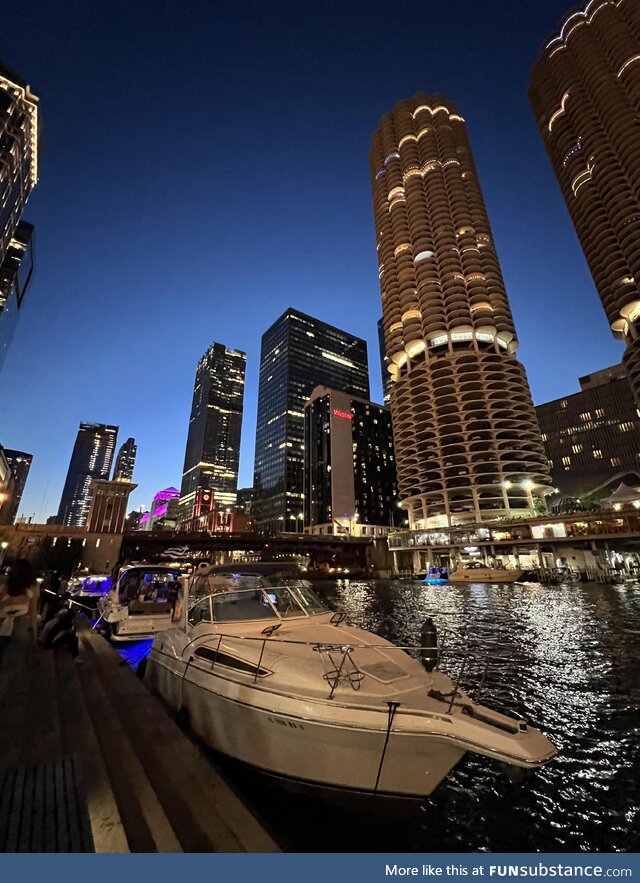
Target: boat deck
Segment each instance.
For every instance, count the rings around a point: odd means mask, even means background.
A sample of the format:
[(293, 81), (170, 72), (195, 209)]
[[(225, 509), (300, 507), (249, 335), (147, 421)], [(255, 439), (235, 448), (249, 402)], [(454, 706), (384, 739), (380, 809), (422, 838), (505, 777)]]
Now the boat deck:
[(26, 637), (17, 632), (5, 653), (0, 670), (0, 852), (277, 852), (278, 846), (211, 763), (176, 725), (166, 710), (105, 641), (79, 618), (82, 665), (75, 665), (68, 651), (39, 649), (30, 662)]

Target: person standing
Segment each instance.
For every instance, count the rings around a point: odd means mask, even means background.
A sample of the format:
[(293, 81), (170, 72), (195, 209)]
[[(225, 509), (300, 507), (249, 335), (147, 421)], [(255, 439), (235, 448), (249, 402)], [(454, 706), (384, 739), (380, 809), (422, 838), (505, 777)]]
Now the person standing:
[(7, 647), (14, 633), (15, 620), (22, 617), (26, 618), (26, 627), (30, 632), (31, 646), (35, 648), (36, 636), (38, 596), (36, 574), (32, 566), (24, 559), (17, 559), (10, 567), (4, 579), (0, 584), (0, 666)]

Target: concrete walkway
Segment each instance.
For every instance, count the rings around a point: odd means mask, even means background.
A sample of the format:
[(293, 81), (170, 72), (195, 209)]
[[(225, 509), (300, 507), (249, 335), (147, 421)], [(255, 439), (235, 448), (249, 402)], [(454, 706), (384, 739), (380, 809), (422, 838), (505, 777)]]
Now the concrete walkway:
[(216, 770), (172, 720), (169, 714), (103, 638), (81, 621), (79, 631), (83, 664), (77, 666), (66, 651), (37, 649), (34, 660), (29, 660), (28, 643), (21, 622), (0, 667), (0, 833), (0, 851), (107, 852), (277, 852), (278, 847)]

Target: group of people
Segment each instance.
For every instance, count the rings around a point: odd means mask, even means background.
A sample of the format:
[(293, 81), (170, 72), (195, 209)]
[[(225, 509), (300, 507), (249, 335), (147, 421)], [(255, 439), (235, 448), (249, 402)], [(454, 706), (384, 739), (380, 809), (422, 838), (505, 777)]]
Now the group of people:
[(49, 573), (38, 587), (36, 571), (26, 559), (16, 559), (7, 567), (4, 575), (0, 574), (0, 668), (7, 648), (17, 632), (26, 631), (31, 648), (35, 648), (38, 642), (45, 648), (66, 647), (76, 661), (80, 661), (78, 642), (74, 623), (75, 611), (67, 596), (67, 581), (55, 572)]

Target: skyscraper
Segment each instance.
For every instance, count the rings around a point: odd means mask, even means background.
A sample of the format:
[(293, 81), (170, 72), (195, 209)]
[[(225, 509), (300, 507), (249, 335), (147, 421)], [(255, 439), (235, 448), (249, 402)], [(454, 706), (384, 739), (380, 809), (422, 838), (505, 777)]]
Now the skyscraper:
[(320, 386), (314, 389), (305, 407), (305, 484), (304, 509), (305, 532), (316, 534), (346, 534), (354, 536), (382, 536), (395, 524), (399, 525), (403, 513), (397, 508), (397, 486), (390, 411), (383, 406)]
[(640, 6), (636, 0), (594, 0), (567, 17), (558, 33), (548, 40), (531, 73), (530, 100), (548, 153), (614, 336), (624, 339), (627, 348), (622, 360), (636, 398), (640, 403), (640, 156), (637, 148), (640, 135)]
[(21, 223), (21, 216), (30, 193), (38, 180), (39, 119), (38, 100), (31, 92), (26, 82), (6, 65), (0, 61), (0, 369), (18, 320), (19, 312), (32, 270), (32, 225)]
[(3, 261), (0, 265), (0, 369), (2, 367), (7, 350), (19, 319), (20, 311), (33, 271), (33, 225), (20, 221), (11, 239)]
[(85, 526), (91, 505), (91, 483), (93, 479), (109, 480), (119, 427), (110, 425), (80, 423), (55, 523), (67, 526)]
[(386, 350), (392, 369), (391, 407), (401, 506), (407, 511), (411, 528), (434, 527), (534, 512), (535, 497), (543, 495), (551, 482), (525, 371), (516, 357), (518, 342), (464, 122), (453, 104), (441, 96), (420, 94), (399, 104), (383, 118), (373, 137), (370, 162)]
[(197, 366), (180, 495), (180, 520), (186, 522), (192, 518), (198, 490), (212, 491), (217, 508), (233, 506), (236, 500), (240, 449), (246, 358), (245, 352), (227, 349), (223, 344), (213, 343), (199, 361)]
[(10, 499), (7, 504), (7, 523), (11, 524), (15, 522), (24, 489), (32, 462), (33, 458), (32, 454), (4, 448), (4, 453), (14, 479), (14, 486)]
[(262, 339), (257, 421), (252, 516), (256, 530), (262, 532), (303, 531), (303, 514), (304, 406), (314, 387), (320, 385), (347, 392), (365, 399), (370, 398), (366, 341), (290, 308), (265, 332)]
[(26, 82), (6, 65), (0, 61), (0, 192), (2, 196), (0, 203), (0, 263), (3, 262), (30, 193), (38, 179), (39, 117), (38, 100), (31, 92)]
[(392, 379), (388, 368), (389, 364), (389, 360), (386, 353), (386, 347), (384, 333), (384, 323), (382, 318), (377, 322), (380, 363), (383, 395), (383, 402), (388, 408), (390, 401)]
[(137, 447), (134, 438), (130, 437), (119, 449), (115, 463), (113, 477), (114, 480), (127, 481), (131, 482), (135, 465)]

